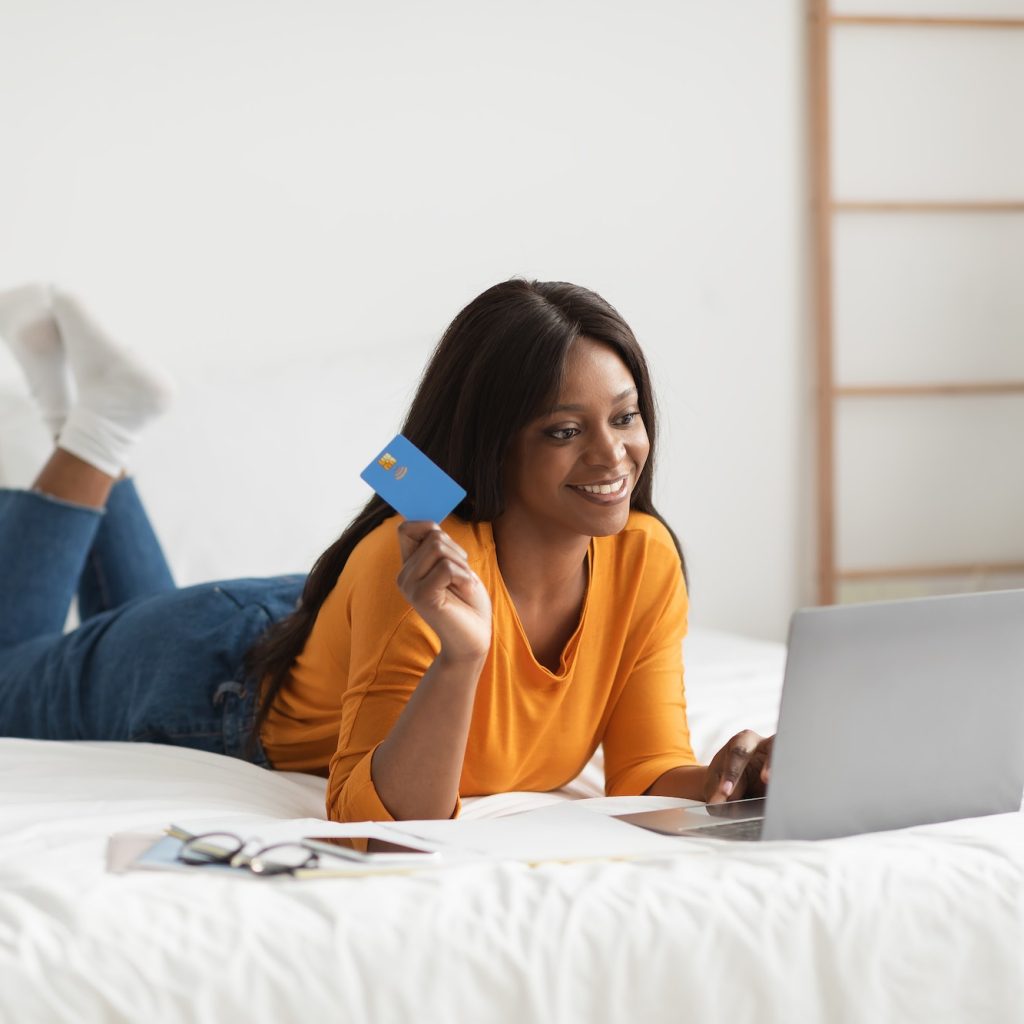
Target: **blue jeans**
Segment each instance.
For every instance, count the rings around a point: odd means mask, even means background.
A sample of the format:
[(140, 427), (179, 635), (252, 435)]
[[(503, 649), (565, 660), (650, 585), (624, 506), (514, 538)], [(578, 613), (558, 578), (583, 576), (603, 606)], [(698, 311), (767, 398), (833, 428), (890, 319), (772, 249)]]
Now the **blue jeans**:
[[(259, 681), (246, 677), (242, 663), (246, 651), (269, 624), (293, 612), (305, 580), (304, 575), (236, 580), (177, 589), (160, 546), (131, 479), (116, 483), (104, 511), (75, 505), (35, 492), (0, 489), (0, 736), (63, 740), (145, 741), (191, 747), (242, 758), (270, 768), (266, 754), (253, 731)], [(80, 626), (69, 634), (63, 632), (70, 601), (77, 591)]]

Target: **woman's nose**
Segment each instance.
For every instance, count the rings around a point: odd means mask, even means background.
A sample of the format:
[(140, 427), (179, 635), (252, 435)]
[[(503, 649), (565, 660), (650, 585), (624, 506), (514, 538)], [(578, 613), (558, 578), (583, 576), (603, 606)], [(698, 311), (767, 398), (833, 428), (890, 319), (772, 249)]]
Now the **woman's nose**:
[(621, 464), (625, 451), (625, 445), (623, 439), (610, 430), (605, 429), (592, 435), (591, 443), (584, 454), (584, 459), (588, 464), (606, 466), (610, 468), (616, 468)]

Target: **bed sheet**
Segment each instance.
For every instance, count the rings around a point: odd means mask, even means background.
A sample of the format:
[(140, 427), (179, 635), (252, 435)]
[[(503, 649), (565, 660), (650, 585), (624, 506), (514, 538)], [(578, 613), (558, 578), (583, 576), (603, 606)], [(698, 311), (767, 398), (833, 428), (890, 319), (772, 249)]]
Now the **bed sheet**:
[[(474, 865), (434, 874), (301, 882), (131, 873), (105, 871), (107, 837), (115, 831), (157, 831), (170, 821), (238, 817), (272, 819), (322, 816), (324, 782), (312, 776), (270, 772), (220, 756), (160, 746), (0, 740), (0, 1021), (262, 1021), (487, 1022), (754, 1021), (763, 1022), (1020, 1021), (1024, 992), (1024, 832), (1018, 813), (819, 843), (730, 844), (688, 839), (677, 856), (646, 862)], [(772, 731), (784, 656), (782, 647), (699, 632), (687, 643), (688, 693), (695, 748), (705, 758), (742, 725)], [(601, 792), (597, 758), (574, 784), (558, 794), (509, 794), (466, 801), (465, 816), (481, 817)]]

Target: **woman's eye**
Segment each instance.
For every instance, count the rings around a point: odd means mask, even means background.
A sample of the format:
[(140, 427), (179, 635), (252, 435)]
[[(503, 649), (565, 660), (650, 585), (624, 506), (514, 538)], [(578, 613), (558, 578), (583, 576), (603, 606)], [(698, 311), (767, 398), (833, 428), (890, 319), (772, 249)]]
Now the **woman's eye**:
[(639, 410), (633, 412), (627, 413), (620, 417), (617, 424), (624, 426), (628, 426), (632, 424), (635, 418), (640, 416)]
[(562, 441), (566, 441), (571, 439), (579, 433), (578, 428), (558, 428), (548, 432), (550, 437), (556, 440)]

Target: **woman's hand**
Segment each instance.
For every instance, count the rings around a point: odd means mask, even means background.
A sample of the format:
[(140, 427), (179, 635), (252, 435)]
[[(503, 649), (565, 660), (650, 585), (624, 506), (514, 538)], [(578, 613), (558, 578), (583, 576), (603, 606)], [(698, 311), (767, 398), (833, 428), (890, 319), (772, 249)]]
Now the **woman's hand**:
[(491, 647), (492, 611), (489, 596), (481, 581), (468, 565), (466, 552), (435, 523), (423, 521), (404, 521), (398, 528), (403, 565), (397, 579), (401, 592), (426, 623), (437, 635), (441, 643), (440, 657), (448, 662), (483, 661)]
[(774, 737), (763, 738), (750, 730), (744, 730), (733, 737), (715, 756), (708, 767), (703, 796), (707, 803), (720, 803), (725, 801), (764, 796), (769, 777), (769, 764)]

